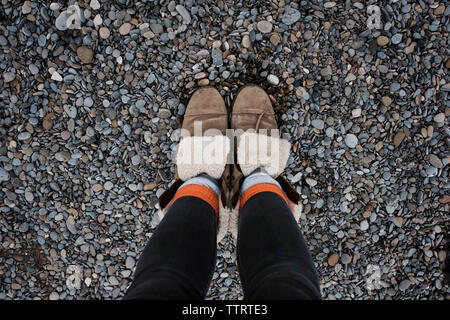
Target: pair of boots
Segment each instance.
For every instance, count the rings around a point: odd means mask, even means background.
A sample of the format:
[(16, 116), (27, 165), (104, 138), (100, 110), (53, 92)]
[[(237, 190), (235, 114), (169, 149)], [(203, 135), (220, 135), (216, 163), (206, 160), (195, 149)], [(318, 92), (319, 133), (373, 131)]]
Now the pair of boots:
[(159, 219), (163, 218), (183, 182), (203, 174), (218, 180), (221, 189), (217, 212), (218, 225), (217, 242), (221, 241), (228, 231), (237, 239), (238, 221), (239, 212), (243, 204), (241, 190), (244, 178), (257, 171), (261, 171), (274, 178), (283, 191), (282, 196), (288, 204), (298, 223), (302, 208), (299, 195), (286, 179), (281, 175), (285, 168), (290, 154), (290, 142), (280, 137), (274, 111), (270, 98), (264, 90), (256, 85), (250, 84), (241, 88), (233, 102), (230, 126), (228, 120), (228, 115), (224, 100), (216, 89), (212, 87), (203, 87), (195, 91), (188, 103), (181, 130), (181, 137), (176, 158), (176, 181), (159, 198), (160, 209), (158, 213)]

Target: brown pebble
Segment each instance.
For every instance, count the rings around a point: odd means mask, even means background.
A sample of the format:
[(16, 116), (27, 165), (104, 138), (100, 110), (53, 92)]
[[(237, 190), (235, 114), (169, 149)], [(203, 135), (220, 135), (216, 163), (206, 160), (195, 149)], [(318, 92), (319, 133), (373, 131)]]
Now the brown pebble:
[(389, 42), (389, 38), (387, 38), (387, 37), (382, 35), (377, 38), (377, 44), (380, 46), (384, 46), (388, 44)]
[(21, 289), (21, 285), (18, 283), (12, 283), (11, 286), (12, 289), (15, 290), (19, 290)]
[(393, 140), (395, 148), (396, 147), (398, 147), (402, 142), (406, 135), (403, 131), (400, 131), (396, 133)]
[(242, 39), (242, 46), (245, 48), (249, 48), (251, 44), (250, 39), (251, 38), (247, 35), (244, 35)]
[(382, 102), (384, 106), (388, 106), (392, 103), (392, 99), (388, 96), (383, 96), (381, 99)]
[(445, 10), (445, 6), (442, 4), (434, 10), (434, 14), (437, 15), (441, 15), (443, 14)]
[(94, 186), (93, 184), (92, 190), (95, 192), (97, 192), (103, 189), (103, 185), (99, 184), (95, 184)]
[(85, 46), (82, 46), (77, 49), (77, 55), (82, 62), (86, 64), (88, 64), (92, 62), (93, 58), (93, 51), (89, 48)]
[(206, 78), (202, 79), (198, 82), (199, 87), (200, 86), (205, 86), (209, 85), (209, 80)]
[(328, 265), (332, 267), (337, 264), (337, 263), (339, 259), (339, 255), (336, 253), (332, 254), (328, 259)]
[(110, 35), (110, 33), (109, 29), (105, 27), (101, 27), (99, 30), (100, 37), (103, 39), (107, 39)]
[(68, 131), (66, 130), (61, 132), (61, 137), (63, 140), (67, 140), (71, 137), (71, 133)]
[(43, 122), (43, 127), (45, 131), (47, 131), (51, 129), (52, 129), (53, 123), (53, 121), (49, 119), (44, 119)]
[(99, 223), (103, 223), (104, 222), (106, 217), (105, 214), (100, 214), (98, 217), (98, 221)]
[(152, 183), (146, 184), (144, 186), (144, 191), (147, 191), (152, 190), (156, 187), (156, 183), (154, 182), (150, 182)]
[(272, 34), (270, 38), (270, 42), (275, 46), (277, 46), (280, 42), (280, 38), (278, 34)]
[(122, 24), (120, 28), (119, 29), (119, 33), (122, 35), (126, 35), (130, 32), (131, 28), (131, 24), (127, 22), (123, 24)]

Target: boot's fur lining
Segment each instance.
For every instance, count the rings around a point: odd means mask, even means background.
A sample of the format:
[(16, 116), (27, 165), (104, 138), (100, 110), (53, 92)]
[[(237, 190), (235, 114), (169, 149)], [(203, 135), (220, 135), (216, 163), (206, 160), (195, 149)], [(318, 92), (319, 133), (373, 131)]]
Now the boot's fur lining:
[(237, 150), (237, 160), (244, 176), (248, 176), (253, 171), (258, 168), (262, 168), (271, 176), (275, 178), (279, 176), (285, 169), (290, 153), (290, 142), (281, 138), (268, 136), (263, 134), (259, 134), (254, 132), (246, 132), (238, 137)]
[(226, 164), (228, 154), (230, 151), (230, 139), (226, 136), (216, 135), (218, 136), (191, 136), (182, 138), (180, 142), (176, 158), (177, 171), (180, 179), (185, 181), (202, 173), (205, 173), (218, 180), (222, 175)]

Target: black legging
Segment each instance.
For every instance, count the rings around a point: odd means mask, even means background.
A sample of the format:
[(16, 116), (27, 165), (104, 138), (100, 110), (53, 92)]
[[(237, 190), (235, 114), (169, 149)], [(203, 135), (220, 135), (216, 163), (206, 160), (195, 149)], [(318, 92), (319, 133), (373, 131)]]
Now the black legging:
[[(320, 299), (319, 280), (311, 257), (298, 225), (284, 200), (273, 192), (262, 192), (248, 199), (240, 214), (237, 250), (238, 267), (244, 292), (245, 299)], [(175, 201), (151, 237), (138, 262), (133, 281), (123, 299), (204, 299), (213, 275), (216, 256), (216, 222), (215, 213), (211, 206), (201, 199), (193, 197), (182, 197)]]

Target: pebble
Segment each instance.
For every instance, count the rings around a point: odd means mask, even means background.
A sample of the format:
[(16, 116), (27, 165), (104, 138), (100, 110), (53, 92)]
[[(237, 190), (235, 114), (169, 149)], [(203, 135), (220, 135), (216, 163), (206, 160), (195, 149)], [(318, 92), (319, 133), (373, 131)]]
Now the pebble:
[(13, 73), (9, 72), (4, 72), (3, 74), (3, 78), (6, 83), (13, 81), (15, 79), (15, 75)]
[(103, 39), (105, 39), (109, 38), (110, 34), (110, 32), (108, 28), (106, 27), (101, 27), (99, 30), (100, 37)]
[(127, 22), (123, 24), (122, 24), (119, 29), (119, 33), (122, 35), (126, 35), (130, 32), (131, 28), (131, 24)]
[(269, 75), (268, 75), (267, 79), (270, 84), (276, 86), (279, 84), (279, 80), (278, 77), (272, 74), (271, 74)]
[(315, 128), (321, 130), (325, 129), (324, 128), (324, 121), (320, 119), (315, 119), (311, 121), (311, 125)]
[(411, 283), (408, 279), (404, 279), (406, 280), (401, 281), (399, 285), (399, 289), (400, 291), (404, 291), (408, 289), (410, 287)]
[(368, 230), (369, 226), (368, 222), (365, 220), (364, 220), (360, 222), (360, 229), (361, 231), (365, 231)]
[(434, 166), (434, 167), (439, 169), (443, 167), (443, 166), (442, 162), (440, 158), (433, 154), (431, 154), (429, 158), (429, 160), (430, 164)]
[(135, 259), (129, 256), (126, 259), (125, 263), (125, 267), (128, 269), (132, 269), (135, 265)]
[(183, 22), (185, 25), (190, 24), (191, 20), (191, 17), (189, 13), (184, 6), (180, 5), (176, 5), (175, 10), (182, 16)]
[(393, 140), (394, 146), (397, 147), (401, 144), (404, 139), (406, 135), (403, 131), (400, 131), (396, 133)]
[(350, 133), (345, 136), (345, 144), (350, 148), (355, 148), (357, 146), (358, 142), (358, 138), (353, 134)]
[(391, 41), (394, 45), (396, 45), (400, 43), (401, 43), (402, 39), (402, 35), (400, 34), (396, 34), (392, 36)]
[(328, 265), (332, 267), (336, 265), (339, 260), (339, 254), (335, 253), (333, 253), (333, 254), (329, 256), (328, 261)]
[(387, 96), (383, 96), (381, 100), (384, 106), (386, 106), (386, 107), (391, 105), (392, 101), (392, 99), (391, 98)]
[(257, 27), (260, 32), (264, 34), (272, 32), (272, 30), (273, 26), (271, 22), (264, 20), (257, 22)]
[(251, 38), (247, 35), (244, 35), (242, 38), (242, 46), (245, 48), (249, 48), (251, 44), (250, 39)]
[(82, 46), (77, 49), (77, 55), (79, 59), (80, 59), (82, 63), (87, 64), (91, 63), (93, 59), (93, 51), (89, 48), (85, 46)]
[(0, 182), (9, 181), (10, 177), (10, 175), (5, 169), (1, 168), (0, 169)]
[(290, 7), (289, 7), (285, 12), (282, 17), (282, 22), (287, 25), (291, 25), (295, 23), (300, 20), (301, 15), (299, 11), (297, 9)]
[(27, 14), (31, 13), (32, 8), (31, 7), (31, 1), (25, 1), (23, 4), (21, 10), (22, 8), (22, 14), (26, 15)]
[(445, 120), (445, 114), (443, 113), (439, 113), (434, 116), (434, 121), (437, 123), (443, 123)]
[(377, 37), (377, 44), (380, 46), (386, 46), (389, 42), (389, 38), (385, 36), (381, 35)]
[(159, 34), (163, 32), (163, 26), (160, 24), (154, 23), (150, 25), (151, 31), (156, 34)]
[(132, 161), (132, 165), (136, 166), (140, 164), (141, 159), (139, 155), (136, 155), (132, 157), (131, 160)]
[(51, 77), (52, 80), (59, 81), (57, 82), (63, 81), (63, 79), (61, 75), (56, 71), (54, 71)]
[(98, 0), (91, 0), (89, 6), (92, 8), (90, 9), (96, 10), (100, 9), (100, 4)]
[(313, 187), (317, 185), (317, 180), (310, 178), (306, 178), (305, 180), (307, 184)]
[(341, 262), (345, 265), (350, 263), (351, 261), (351, 256), (347, 254), (343, 254), (341, 257)]

